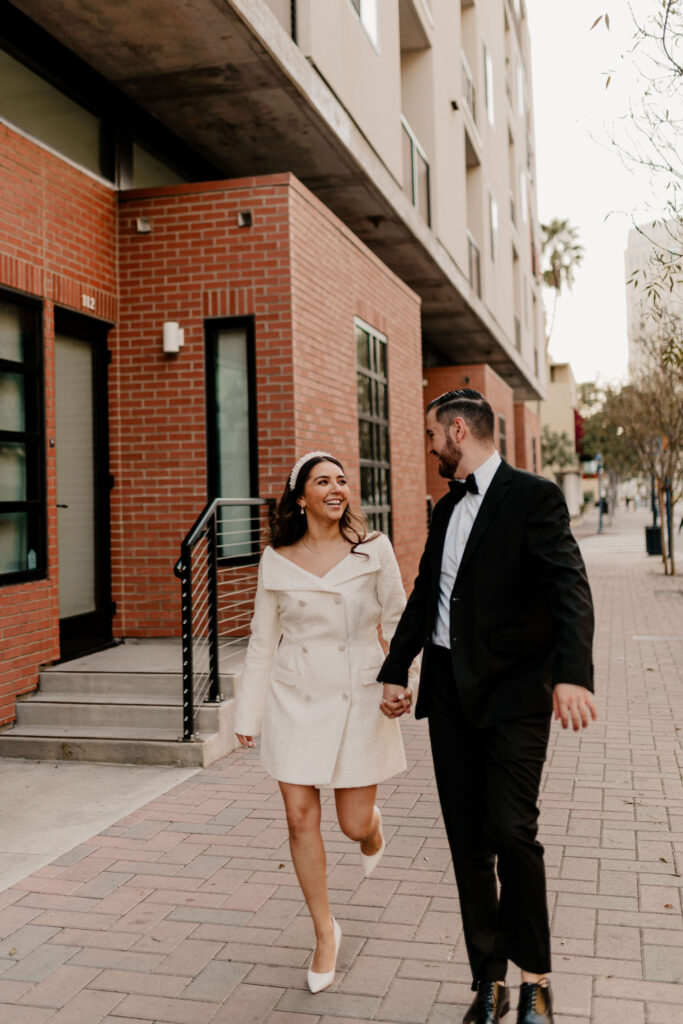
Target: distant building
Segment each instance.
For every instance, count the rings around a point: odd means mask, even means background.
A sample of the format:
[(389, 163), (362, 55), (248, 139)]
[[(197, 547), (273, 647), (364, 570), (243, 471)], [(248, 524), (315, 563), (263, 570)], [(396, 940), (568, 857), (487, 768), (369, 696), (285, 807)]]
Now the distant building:
[[(672, 246), (680, 250), (681, 242), (681, 226), (672, 221), (653, 226), (651, 222), (629, 231), (625, 260), (629, 375), (632, 379), (645, 367), (646, 353), (640, 342), (644, 334), (653, 329), (653, 320), (648, 314), (648, 301), (641, 274), (648, 278), (657, 270), (653, 260), (657, 253), (664, 253)], [(666, 308), (677, 313), (683, 320), (683, 285), (679, 281), (670, 292), (666, 289), (661, 291), (661, 301)], [(629, 281), (636, 272), (639, 278), (637, 288)]]
[(543, 472), (547, 477), (556, 481), (562, 488), (571, 516), (579, 515), (583, 505), (583, 496), (581, 470), (577, 448), (576, 431), (578, 400), (577, 384), (570, 364), (549, 362), (549, 376), (546, 399), (541, 403), (541, 427), (566, 440), (567, 448), (572, 460), (566, 464), (555, 463), (544, 467)]

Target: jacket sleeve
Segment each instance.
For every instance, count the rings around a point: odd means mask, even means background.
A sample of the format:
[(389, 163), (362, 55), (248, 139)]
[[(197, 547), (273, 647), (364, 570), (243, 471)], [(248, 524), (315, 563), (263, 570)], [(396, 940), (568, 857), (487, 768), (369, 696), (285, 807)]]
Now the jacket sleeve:
[(592, 651), (594, 628), (594, 617), (591, 591), (582, 557), (577, 543), (571, 532), (568, 510), (562, 492), (556, 485), (549, 483), (545, 492), (536, 503), (527, 521), (527, 549), (544, 591), (553, 623), (556, 654), (553, 670), (553, 683), (572, 683), (593, 690), (593, 674)]
[[(378, 580), (378, 597), (381, 609), (380, 623), (383, 637), (389, 643), (394, 636), (406, 604), (405, 592), (399, 568), (392, 545), (388, 538), (382, 536), (380, 553), (381, 569)], [(416, 697), (419, 681), (421, 659), (419, 655), (409, 667), (406, 682), (409, 682), (414, 695)]]
[(263, 584), (262, 561), (259, 570), (253, 617), (251, 623), (251, 632), (241, 677), (236, 687), (234, 732), (242, 735), (259, 736), (269, 686), (272, 662), (281, 636), (277, 591), (266, 590)]
[(388, 538), (382, 535), (377, 541), (379, 547), (380, 561), (381, 566), (377, 582), (377, 590), (380, 607), (380, 622), (383, 638), (388, 644), (394, 635), (406, 603), (406, 598), (399, 567), (391, 543)]
[(422, 649), (426, 638), (428, 597), (430, 584), (430, 538), (428, 538), (425, 550), (420, 561), (418, 573), (411, 593), (391, 640), (388, 654), (378, 674), (378, 681), (406, 686), (408, 682), (409, 670), (412, 663)]

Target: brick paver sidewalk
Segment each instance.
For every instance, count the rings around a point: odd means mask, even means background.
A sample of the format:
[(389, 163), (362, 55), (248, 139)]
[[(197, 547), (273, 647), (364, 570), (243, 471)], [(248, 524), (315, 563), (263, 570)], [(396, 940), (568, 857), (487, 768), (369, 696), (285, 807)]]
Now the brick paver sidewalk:
[[(344, 1021), (459, 1022), (470, 996), (456, 894), (433, 781), (425, 724), (408, 721), (406, 731), (409, 773), (381, 787), (380, 799), (390, 846), (373, 879), (363, 880), (357, 852), (335, 826), (330, 795), (325, 796), (324, 819), (333, 905), (344, 932), (335, 987), (314, 997), (304, 987), (313, 934), (290, 862), (282, 805), (274, 783), (261, 772), (256, 753), (238, 753), (214, 765), (0, 895), (0, 1020), (5, 1024), (310, 1024)], [(542, 801), (542, 837), (546, 846), (553, 929), (557, 1024), (669, 1024), (683, 1020), (683, 937), (678, 866), (683, 854), (683, 792), (681, 787), (679, 727), (683, 726), (683, 582), (662, 577), (660, 562), (644, 557), (643, 515), (622, 513), (616, 527), (582, 542), (599, 608), (596, 665), (601, 720), (582, 736), (553, 731)]]

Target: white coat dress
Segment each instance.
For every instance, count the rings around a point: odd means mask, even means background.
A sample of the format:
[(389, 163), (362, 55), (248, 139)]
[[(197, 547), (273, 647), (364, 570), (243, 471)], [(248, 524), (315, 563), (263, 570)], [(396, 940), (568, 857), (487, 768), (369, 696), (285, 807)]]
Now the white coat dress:
[(267, 546), (260, 562), (254, 613), (244, 669), (235, 694), (235, 733), (261, 737), (261, 761), (266, 772), (283, 782), (339, 788), (373, 785), (405, 769), (406, 761), (398, 720), (385, 717), (379, 707), (384, 688), (376, 680), (384, 655), (376, 630), (379, 623), (385, 640), (391, 639), (406, 601), (398, 567), (389, 539), (377, 533), (319, 578)]

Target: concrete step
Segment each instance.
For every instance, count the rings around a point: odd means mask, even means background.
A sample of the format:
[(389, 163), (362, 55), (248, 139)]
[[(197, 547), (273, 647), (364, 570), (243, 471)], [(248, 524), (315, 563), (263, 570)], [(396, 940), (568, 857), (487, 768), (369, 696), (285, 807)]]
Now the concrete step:
[(232, 699), (211, 708), (210, 728), (206, 729), (207, 717), (204, 708), (200, 709), (196, 721), (197, 732), (192, 743), (177, 739), (181, 731), (179, 709), (172, 709), (177, 718), (177, 725), (173, 728), (166, 728), (158, 725), (138, 727), (127, 724), (115, 724), (108, 720), (106, 724), (23, 724), (19, 722), (0, 734), (0, 757), (14, 757), (44, 760), (75, 760), (131, 764), (163, 764), (185, 766), (206, 766), (239, 746), (233, 731), (234, 712)]
[[(182, 692), (182, 673), (129, 673), (121, 671), (107, 672), (78, 672), (52, 668), (40, 672), (39, 677), (40, 694), (65, 694), (72, 695), (81, 694), (130, 696), (138, 704), (141, 696), (167, 698), (167, 703), (174, 703), (179, 700)], [(219, 679), (221, 692), (226, 699), (234, 694), (234, 674), (221, 672)]]
[(196, 742), (184, 743), (172, 740), (142, 740), (130, 737), (113, 739), (102, 737), (82, 737), (70, 735), (36, 736), (19, 733), (15, 730), (0, 735), (0, 756), (36, 760), (62, 760), (122, 764), (167, 765), (186, 767), (204, 767), (216, 758), (207, 758), (207, 743), (201, 738)]
[[(42, 700), (42, 694), (38, 694), (17, 704), (17, 725), (35, 728), (42, 726), (86, 728), (91, 727), (114, 728), (129, 728), (146, 731), (151, 738), (156, 729), (168, 730), (175, 735), (182, 731), (182, 708), (180, 702), (173, 704), (152, 703), (102, 700), (54, 699)], [(215, 732), (218, 728), (218, 704), (207, 704), (195, 709), (195, 717), (198, 730), (205, 732)], [(68, 695), (59, 695), (65, 699)]]

